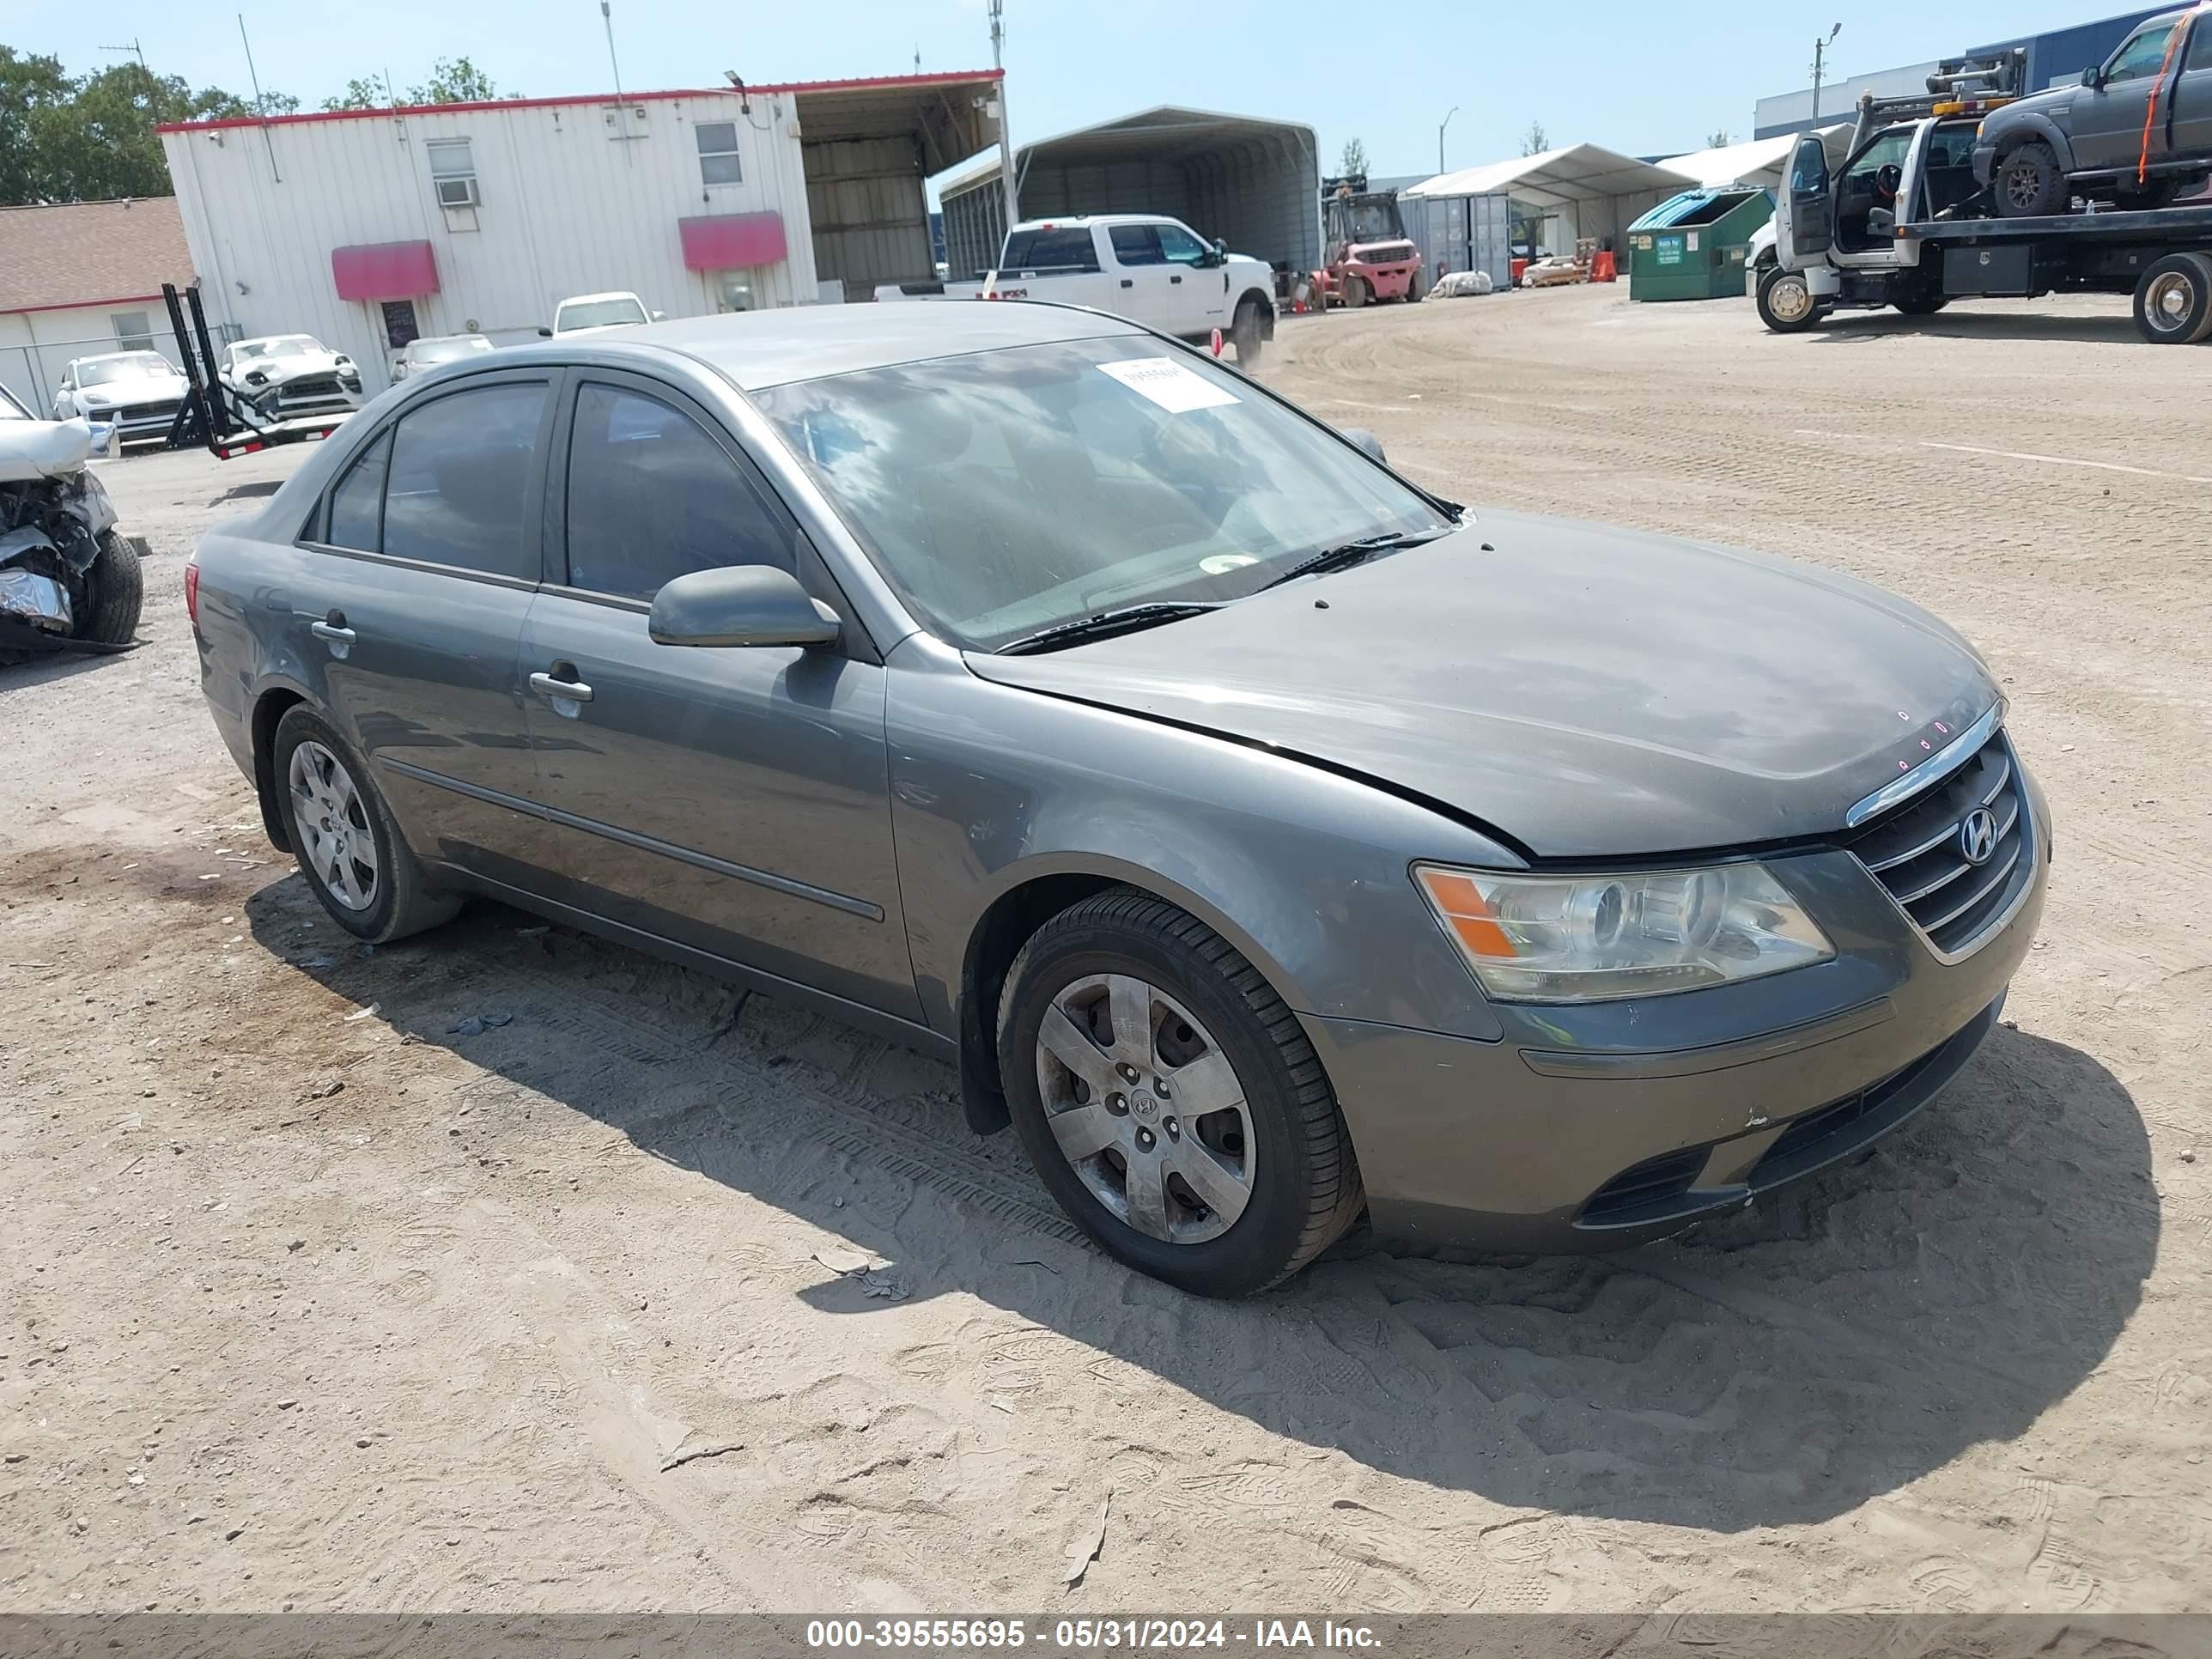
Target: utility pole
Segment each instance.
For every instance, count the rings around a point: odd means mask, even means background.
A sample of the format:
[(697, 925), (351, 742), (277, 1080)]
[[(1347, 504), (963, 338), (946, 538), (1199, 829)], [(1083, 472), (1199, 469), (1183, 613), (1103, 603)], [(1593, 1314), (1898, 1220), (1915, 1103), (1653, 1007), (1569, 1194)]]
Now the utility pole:
[(1445, 131), (1449, 121), (1457, 112), (1458, 106), (1452, 106), (1438, 126), (1438, 173), (1441, 176), (1446, 170), (1444, 141)]
[(1004, 33), (1003, 22), (1004, 0), (988, 0), (994, 69), (1000, 72), (997, 89), (998, 137), (1001, 153), (1001, 175), (1004, 222), (1002, 235), (1019, 222), (1015, 152), (1011, 140), (1002, 56)]
[(1820, 115), (1820, 96), (1824, 74), (1826, 51), (1840, 33), (1841, 24), (1837, 22), (1825, 40), (1816, 40), (1813, 73), (1812, 98), (1812, 124), (1817, 127)]

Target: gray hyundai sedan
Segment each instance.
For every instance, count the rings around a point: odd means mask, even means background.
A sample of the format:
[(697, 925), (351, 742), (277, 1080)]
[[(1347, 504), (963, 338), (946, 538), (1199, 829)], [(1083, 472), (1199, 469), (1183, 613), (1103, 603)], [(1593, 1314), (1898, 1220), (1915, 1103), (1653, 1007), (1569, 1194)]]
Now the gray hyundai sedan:
[(1458, 507), (1390, 471), (1371, 437), (1336, 433), (1261, 386), (1135, 325), (1077, 308), (1000, 303), (829, 307), (695, 319), (483, 356), (410, 380), (361, 411), (253, 515), (209, 535), (186, 578), (206, 698), (267, 820), (336, 921), (370, 942), (428, 929), (479, 894), (805, 1002), (957, 1062), (969, 1129), (1013, 1128), (1060, 1203), (1109, 1252), (1194, 1292), (1249, 1293), (1295, 1273), (1364, 1213), (1385, 1238), (1521, 1252), (1613, 1247), (1668, 1233), (1854, 1155), (1928, 1103), (1991, 1029), (2040, 914), (2051, 835), (1986, 665), (1960, 635), (1918, 608), (1830, 571), (1613, 528)]

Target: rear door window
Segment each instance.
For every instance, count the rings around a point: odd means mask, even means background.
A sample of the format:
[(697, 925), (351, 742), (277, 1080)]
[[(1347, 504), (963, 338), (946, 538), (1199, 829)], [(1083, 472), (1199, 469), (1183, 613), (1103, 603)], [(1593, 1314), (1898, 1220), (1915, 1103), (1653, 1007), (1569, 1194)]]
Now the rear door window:
[(1113, 226), (1109, 232), (1116, 258), (1124, 267), (1157, 265), (1165, 262), (1157, 230), (1152, 226)]
[(355, 462), (331, 495), (328, 532), (324, 539), (331, 546), (367, 552), (381, 552), (381, 520), (392, 439), (386, 433)]
[(570, 443), (566, 495), (568, 586), (601, 593), (648, 601), (665, 582), (694, 571), (749, 564), (768, 564), (798, 572), (797, 528), (769, 504), (741, 464), (696, 421), (665, 401), (628, 388), (588, 382), (579, 389)]
[(383, 524), (382, 553), (481, 574), (536, 581), (539, 576), (528, 531), (528, 490), (549, 393), (544, 383), (502, 382), (464, 390), (436, 398), (401, 416), (392, 438)]
[(1092, 273), (1101, 270), (1092, 231), (1088, 225), (1014, 231), (1008, 236), (1002, 258), (1002, 267), (1010, 270), (1073, 270)]

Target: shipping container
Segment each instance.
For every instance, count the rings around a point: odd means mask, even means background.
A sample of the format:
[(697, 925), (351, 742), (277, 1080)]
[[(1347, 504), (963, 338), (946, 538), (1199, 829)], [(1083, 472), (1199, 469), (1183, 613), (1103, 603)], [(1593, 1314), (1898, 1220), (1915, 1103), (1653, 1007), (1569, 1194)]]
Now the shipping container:
[(1486, 270), (1498, 290), (1509, 289), (1512, 212), (1510, 198), (1501, 192), (1471, 196), (1422, 197), (1401, 195), (1398, 204), (1406, 232), (1423, 255), (1423, 289), (1432, 289), (1438, 278), (1452, 271)]

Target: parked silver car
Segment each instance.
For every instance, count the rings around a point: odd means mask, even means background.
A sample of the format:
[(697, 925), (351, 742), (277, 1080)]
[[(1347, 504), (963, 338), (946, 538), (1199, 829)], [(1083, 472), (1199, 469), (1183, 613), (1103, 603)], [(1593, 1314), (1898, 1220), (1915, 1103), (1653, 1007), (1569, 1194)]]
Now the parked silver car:
[(459, 335), (417, 337), (393, 356), (390, 378), (396, 382), (428, 372), (431, 368), (495, 350), (494, 343), (483, 334), (469, 333)]
[(1194, 1291), (1252, 1291), (1296, 1271), (1365, 1211), (1383, 1236), (1525, 1250), (1600, 1248), (1659, 1236), (1852, 1155), (1925, 1103), (1989, 1032), (2038, 920), (2051, 844), (2041, 799), (2013, 752), (1990, 671), (1960, 637), (1916, 607), (1832, 572), (1606, 527), (1456, 508), (1255, 383), (1133, 325), (1085, 310), (1006, 304), (823, 308), (695, 319), (511, 350), (409, 383), (328, 442), (254, 515), (209, 535), (191, 574), (204, 688), (218, 727), (329, 913), (364, 940), (415, 933), (483, 893), (807, 1003), (958, 1061), (971, 1127), (1012, 1127), (1067, 1212), (1123, 1261)]
[(66, 366), (52, 401), (52, 419), (64, 422), (80, 416), (116, 427), (118, 438), (127, 441), (166, 437), (189, 392), (189, 384), (179, 369), (155, 351), (133, 350), (74, 359)]
[(295, 334), (244, 338), (224, 347), (218, 356), (218, 376), (265, 422), (352, 410), (363, 402), (363, 385), (358, 368), (348, 356), (336, 352), (310, 335)]

